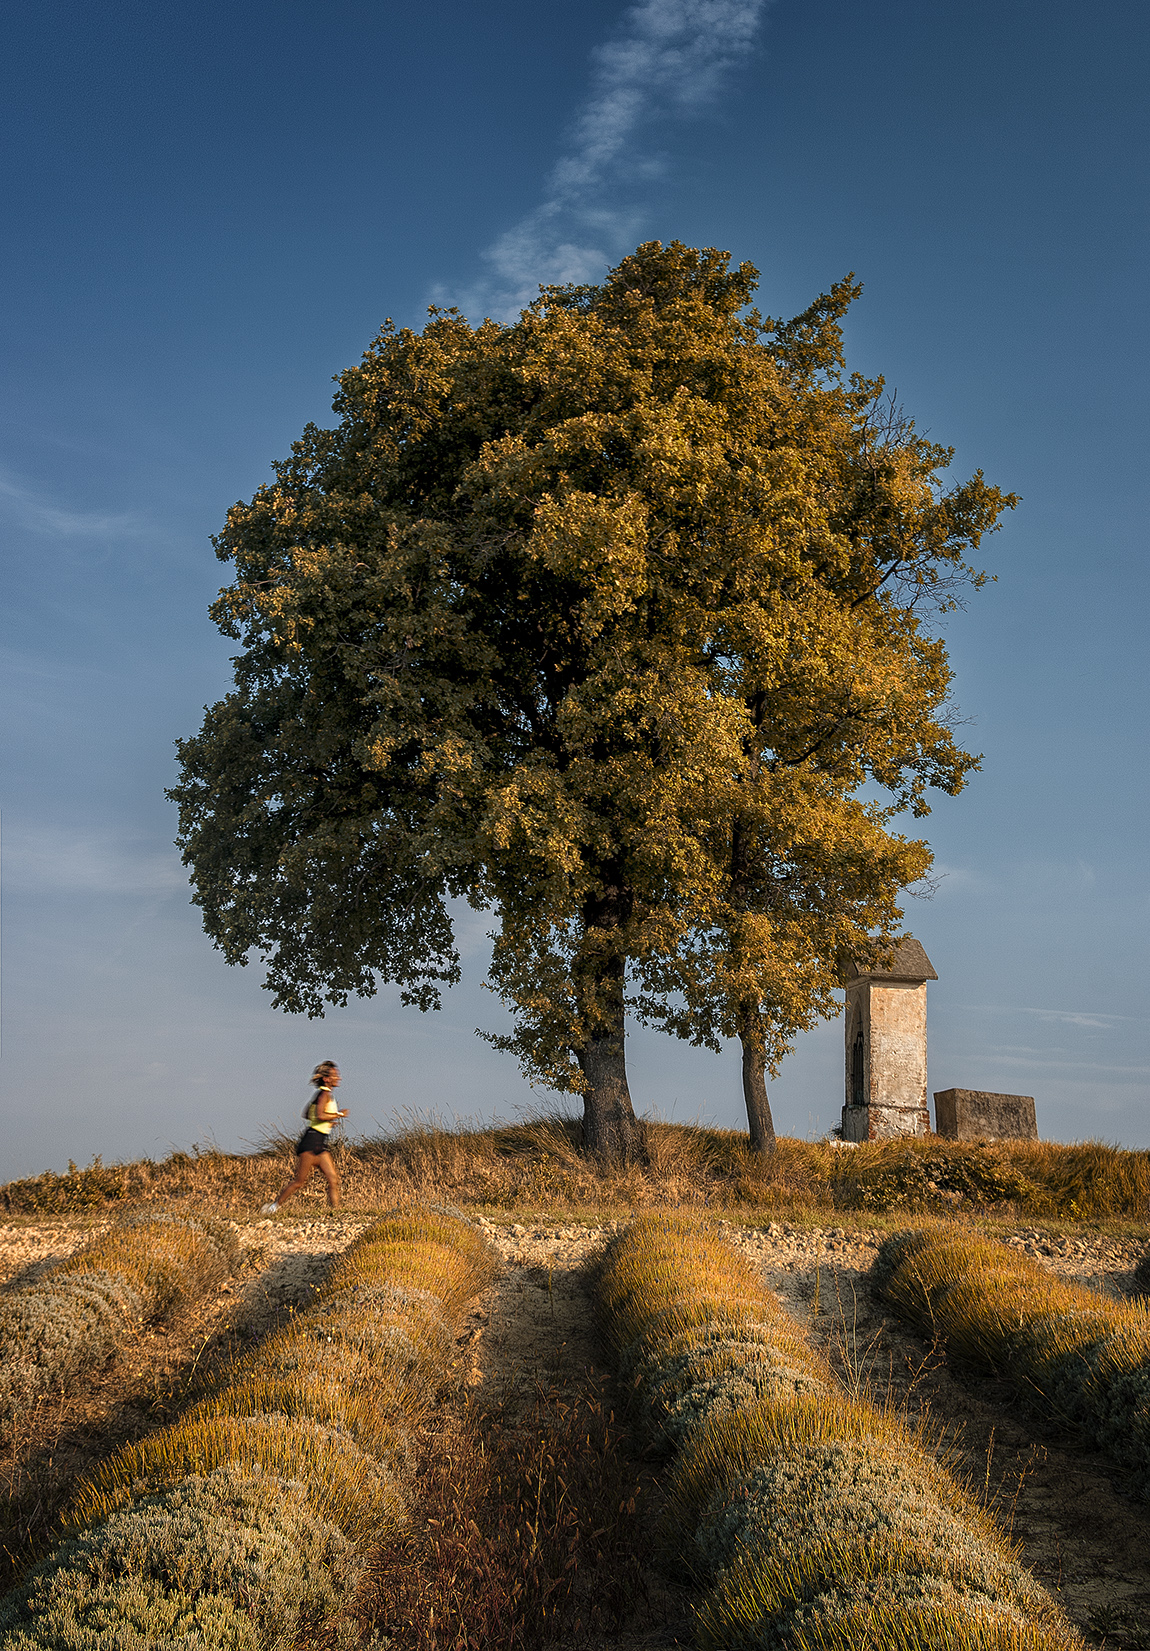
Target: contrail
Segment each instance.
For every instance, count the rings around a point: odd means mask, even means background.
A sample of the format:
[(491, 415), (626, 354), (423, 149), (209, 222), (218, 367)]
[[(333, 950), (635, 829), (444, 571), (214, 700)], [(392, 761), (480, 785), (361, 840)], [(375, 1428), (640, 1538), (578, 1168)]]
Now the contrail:
[(662, 114), (696, 112), (713, 101), (726, 75), (749, 55), (767, 0), (641, 0), (624, 11), (616, 36), (593, 50), (590, 94), (571, 126), (567, 147), (550, 174), (542, 203), (482, 253), (494, 276), (458, 301), (464, 310), (509, 319), (536, 296), (538, 285), (598, 280), (607, 264), (636, 234), (644, 213), (608, 202), (611, 186), (641, 169), (631, 145), (642, 124)]

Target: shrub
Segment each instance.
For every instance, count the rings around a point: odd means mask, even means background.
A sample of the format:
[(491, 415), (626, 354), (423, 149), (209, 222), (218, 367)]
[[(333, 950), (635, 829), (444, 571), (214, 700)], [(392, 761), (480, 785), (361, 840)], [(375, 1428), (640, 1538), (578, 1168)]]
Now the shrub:
[(923, 1211), (961, 1205), (980, 1208), (1008, 1202), (1034, 1213), (1048, 1213), (1054, 1201), (998, 1149), (982, 1146), (948, 1146), (933, 1140), (913, 1146), (905, 1142), (866, 1144), (845, 1156), (835, 1183), (835, 1200), (838, 1207), (874, 1211), (906, 1210)]
[(121, 1222), (47, 1272), (38, 1282), (0, 1297), (0, 1415), (7, 1418), (32, 1399), (104, 1364), (140, 1323), (168, 1316), (216, 1286), (233, 1266), (239, 1249), (233, 1232), (217, 1222), (174, 1217), (162, 1212)]
[[(740, 1255), (695, 1220), (650, 1216), (636, 1221), (607, 1251), (599, 1291), (608, 1332), (632, 1386), (644, 1428), (678, 1449), (667, 1492), (663, 1537), (669, 1562), (688, 1569), (709, 1590), (698, 1612), (698, 1640), (704, 1649), (904, 1647), (910, 1651), (947, 1643), (959, 1651), (1065, 1651), (1082, 1644), (1047, 1593), (1020, 1567), (990, 1517), (967, 1497), (903, 1425), (840, 1389), (828, 1365), (807, 1346), (794, 1323)], [(931, 1638), (940, 1622), (948, 1624), (945, 1640)]]
[(736, 1559), (698, 1613), (697, 1641), (703, 1651), (747, 1651), (764, 1646), (792, 1651), (955, 1651), (1069, 1651), (1082, 1643), (1064, 1620), (1031, 1622), (1012, 1605), (986, 1595), (986, 1568), (979, 1557), (972, 1568), (965, 1553), (951, 1554), (910, 1534), (887, 1532), (863, 1542), (835, 1536), (802, 1547), (798, 1554), (767, 1560), (754, 1552)]
[(98, 1154), (87, 1168), (81, 1170), (70, 1160), (66, 1175), (48, 1171), (37, 1176), (11, 1182), (0, 1188), (0, 1200), (7, 1212), (50, 1213), (73, 1213), (97, 1207), (126, 1198), (139, 1178), (135, 1166), (105, 1166)]
[[(773, 1155), (753, 1154), (745, 1133), (651, 1120), (647, 1127), (648, 1163), (641, 1169), (610, 1170), (581, 1155), (579, 1122), (555, 1115), (491, 1129), (409, 1117), (391, 1137), (333, 1143), (348, 1197), (366, 1208), (445, 1197), (504, 1208), (738, 1206), (786, 1210), (941, 1211), (1008, 1206), (1032, 1218), (1150, 1217), (1150, 1152), (1124, 1150), (1101, 1143), (957, 1142), (936, 1137), (864, 1143), (849, 1152), (824, 1143), (781, 1138)], [(37, 1214), (89, 1210), (130, 1199), (194, 1199), (196, 1207), (247, 1211), (274, 1195), (290, 1163), (292, 1138), (277, 1135), (252, 1154), (225, 1154), (214, 1148), (174, 1152), (164, 1161), (105, 1166), (97, 1159), (87, 1168), (29, 1178), (0, 1186), (0, 1209)]]
[[(452, 1325), (465, 1301), (494, 1277), (493, 1252), (465, 1222), (414, 1213), (379, 1222), (345, 1252), (313, 1306), (226, 1372), (216, 1390), (172, 1425), (118, 1452), (80, 1485), (68, 1516), (69, 1538), (0, 1609), (2, 1643), (27, 1651), (95, 1651), (166, 1644), (202, 1649), (292, 1647), (344, 1607), (363, 1573), (365, 1545), (397, 1531), (405, 1515), (399, 1479), (410, 1454), (410, 1419), (440, 1387), (453, 1346)], [(350, 1622), (324, 1628), (324, 1645), (358, 1642)]]
[(1031, 1406), (1050, 1418), (1073, 1427), (1133, 1471), (1137, 1494), (1150, 1500), (1150, 1310), (1144, 1302), (1119, 1302), (1058, 1278), (1038, 1263), (1002, 1244), (972, 1233), (928, 1229), (894, 1236), (881, 1247), (871, 1273), (876, 1292), (920, 1328), (943, 1342), (952, 1353), (979, 1367), (1009, 1375)]
[(140, 1483), (157, 1489), (184, 1481), (198, 1471), (208, 1473), (223, 1465), (269, 1476), (273, 1482), (292, 1484), (318, 1517), (353, 1541), (363, 1541), (401, 1517), (402, 1504), (396, 1480), (388, 1468), (341, 1428), (324, 1427), (310, 1417), (300, 1421), (274, 1412), (240, 1417), (203, 1415), (177, 1423), (119, 1452), (87, 1479), (72, 1506), (69, 1522), (81, 1527), (104, 1519), (132, 1500)]
[(115, 1646), (181, 1643), (237, 1651), (291, 1644), (299, 1620), (323, 1615), (330, 1587), (347, 1588), (359, 1578), (355, 1547), (340, 1531), (319, 1517), (291, 1484), (229, 1465), (136, 1500), (99, 1525), (64, 1543), (16, 1597), (0, 1608), (0, 1628), (11, 1651), (63, 1651), (97, 1644), (100, 1632)]

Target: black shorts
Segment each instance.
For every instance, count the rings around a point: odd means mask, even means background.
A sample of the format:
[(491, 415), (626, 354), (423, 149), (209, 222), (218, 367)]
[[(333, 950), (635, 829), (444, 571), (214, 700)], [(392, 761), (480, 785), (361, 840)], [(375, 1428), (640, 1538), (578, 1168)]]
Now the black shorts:
[(317, 1131), (310, 1125), (301, 1136), (296, 1147), (297, 1155), (307, 1153), (318, 1155), (328, 1151), (330, 1147), (330, 1141), (328, 1133)]

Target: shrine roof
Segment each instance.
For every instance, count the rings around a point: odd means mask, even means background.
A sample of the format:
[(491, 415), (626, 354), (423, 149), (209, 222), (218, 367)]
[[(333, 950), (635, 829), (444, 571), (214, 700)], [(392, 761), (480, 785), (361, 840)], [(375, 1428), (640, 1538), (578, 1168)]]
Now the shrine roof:
[(912, 936), (905, 936), (895, 944), (890, 962), (887, 966), (866, 970), (857, 970), (852, 978), (869, 978), (873, 980), (888, 980), (914, 982), (937, 980), (938, 976), (920, 942)]

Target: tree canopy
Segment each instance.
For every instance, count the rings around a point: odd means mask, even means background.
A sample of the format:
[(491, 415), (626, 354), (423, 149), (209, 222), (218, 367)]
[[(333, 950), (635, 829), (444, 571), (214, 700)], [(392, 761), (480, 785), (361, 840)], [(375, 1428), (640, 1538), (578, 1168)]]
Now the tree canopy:
[[(929, 850), (889, 829), (898, 810), (925, 813), (927, 787), (957, 792), (974, 763), (947, 726), (948, 664), (928, 621), (983, 578), (965, 559), (1011, 501), (977, 475), (946, 492), (939, 478), (950, 457), (889, 407), (880, 382), (845, 375), (840, 320), (859, 289), (848, 279), (787, 324), (750, 309), (757, 272), (717, 251), (648, 243), (597, 286), (549, 289), (509, 327), (436, 310), (421, 333), (386, 325), (358, 365), (339, 376), (334, 429), (307, 428), (269, 484), (230, 511), (216, 551), (236, 568), (212, 615), (239, 644), (234, 689), (181, 747), (180, 839), (207, 930), (233, 964), (261, 952), (276, 1004), (312, 1014), (388, 980), (425, 1010), (459, 974), (448, 903), (459, 895), (495, 915), (492, 984), (515, 1009), (515, 1033), (493, 1040), (515, 1052), (532, 1080), (584, 1094), (586, 1146), (619, 1157), (642, 1150), (625, 1078), (625, 1009), (701, 1043), (739, 1034), (760, 1081), (797, 1028), (826, 1010), (839, 951), (882, 947), (898, 921), (897, 892), (929, 866)], [(858, 800), (868, 781), (882, 789), (884, 805)]]

